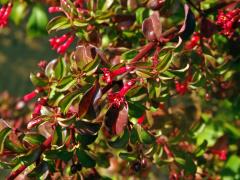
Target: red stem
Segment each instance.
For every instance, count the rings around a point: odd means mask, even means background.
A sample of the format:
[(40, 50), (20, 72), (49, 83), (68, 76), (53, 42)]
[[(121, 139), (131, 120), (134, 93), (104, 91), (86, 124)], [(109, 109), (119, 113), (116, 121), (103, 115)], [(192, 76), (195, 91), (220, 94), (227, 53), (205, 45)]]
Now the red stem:
[(24, 165), (21, 165), (18, 169), (12, 172), (11, 173), (7, 178), (7, 180), (13, 180), (21, 173), (28, 167)]
[(154, 42), (149, 42), (148, 44), (144, 46), (142, 50), (132, 59), (131, 63), (135, 63), (136, 62), (142, 58), (149, 53), (149, 51), (158, 43)]

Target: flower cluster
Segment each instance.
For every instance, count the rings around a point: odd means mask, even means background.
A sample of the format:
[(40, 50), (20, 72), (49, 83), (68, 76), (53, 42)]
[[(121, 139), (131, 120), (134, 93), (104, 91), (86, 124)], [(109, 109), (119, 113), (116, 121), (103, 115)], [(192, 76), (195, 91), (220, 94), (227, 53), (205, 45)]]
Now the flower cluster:
[(110, 92), (108, 96), (109, 103), (114, 107), (119, 108), (122, 104), (126, 103), (125, 98), (125, 96), (127, 93), (133, 86), (136, 82), (136, 79), (132, 79), (134, 80), (129, 80), (129, 81), (125, 83), (123, 87), (119, 92), (115, 93)]
[(72, 43), (74, 40), (74, 35), (65, 34), (60, 37), (56, 37), (52, 38), (49, 40), (51, 45), (53, 48), (53, 49), (57, 50), (57, 53), (62, 54), (64, 54), (69, 47)]
[(8, 22), (8, 18), (11, 12), (12, 6), (12, 4), (10, 3), (7, 5), (3, 5), (0, 10), (0, 28), (2, 28), (6, 27), (6, 26)]
[(235, 31), (235, 26), (236, 28), (238, 23), (239, 25), (240, 21), (240, 18), (239, 14), (240, 12), (240, 8), (238, 8), (232, 11), (227, 12), (226, 14), (221, 10), (218, 12), (217, 21), (216, 23), (222, 28), (222, 34), (223, 34), (230, 38), (232, 37)]

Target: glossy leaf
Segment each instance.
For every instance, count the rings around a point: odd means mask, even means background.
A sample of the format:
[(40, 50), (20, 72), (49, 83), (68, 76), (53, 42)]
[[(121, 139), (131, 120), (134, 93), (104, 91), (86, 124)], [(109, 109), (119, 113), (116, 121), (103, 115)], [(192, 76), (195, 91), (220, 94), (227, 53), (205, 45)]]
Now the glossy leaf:
[(45, 30), (48, 20), (47, 16), (45, 12), (40, 5), (35, 5), (32, 10), (31, 14), (27, 23), (27, 31), (29, 35), (33, 36), (37, 36), (41, 35), (46, 34), (46, 28)]
[(47, 81), (43, 80), (45, 79), (40, 78), (35, 75), (31, 73), (30, 76), (31, 81), (34, 85), (38, 87), (42, 87), (47, 85)]
[(122, 135), (115, 140), (113, 141), (108, 142), (109, 145), (114, 148), (120, 149), (126, 147), (127, 143), (128, 145), (129, 137), (129, 131), (126, 129), (125, 129)]
[(11, 128), (7, 128), (9, 127), (2, 129), (0, 133), (0, 154), (3, 152), (4, 148), (4, 143), (7, 137), (11, 132)]
[(49, 34), (50, 33), (53, 31), (63, 30), (69, 28), (71, 25), (67, 17), (62, 16), (58, 16), (56, 17), (55, 17), (48, 22), (50, 23), (48, 23), (46, 28)]
[(23, 139), (23, 141), (25, 141), (29, 143), (30, 144), (34, 145), (38, 145), (42, 144), (45, 139), (45, 137), (39, 134), (26, 134)]
[(137, 130), (140, 141), (145, 144), (151, 144), (155, 142), (155, 137), (142, 128), (141, 126), (137, 125)]
[(185, 16), (184, 23), (179, 32), (182, 39), (185, 40), (189, 38), (194, 31), (195, 29), (195, 17), (189, 6), (185, 4), (184, 6)]
[(91, 168), (96, 166), (96, 162), (87, 152), (80, 148), (79, 147), (76, 151), (76, 152), (78, 159), (83, 166), (87, 168)]
[(133, 161), (137, 160), (137, 154), (135, 153), (120, 153), (119, 156), (121, 159), (128, 161)]

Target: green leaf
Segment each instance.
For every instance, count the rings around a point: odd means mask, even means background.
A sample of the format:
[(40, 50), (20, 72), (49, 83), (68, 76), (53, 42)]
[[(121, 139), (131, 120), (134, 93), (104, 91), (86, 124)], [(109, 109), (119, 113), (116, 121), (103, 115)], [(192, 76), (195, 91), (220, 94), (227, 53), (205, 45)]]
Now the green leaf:
[(45, 158), (48, 159), (56, 160), (59, 159), (64, 161), (67, 162), (73, 157), (73, 152), (71, 151), (69, 151), (64, 148), (56, 150), (50, 150), (45, 152)]
[(121, 158), (124, 160), (129, 161), (133, 161), (137, 160), (137, 154), (135, 153), (120, 153), (119, 156)]
[(33, 8), (30, 16), (27, 23), (27, 31), (30, 36), (38, 36), (46, 34), (46, 28), (48, 21), (47, 15), (46, 14), (42, 7), (39, 5), (35, 5)]
[(74, 80), (72, 76), (66, 76), (68, 77), (63, 77), (63, 78), (57, 86), (56, 85), (55, 91), (58, 92), (63, 92), (68, 90), (75, 85), (76, 85), (77, 80), (75, 78)]
[(62, 112), (65, 114), (66, 114), (68, 110), (74, 101), (77, 100), (77, 99), (82, 97), (82, 94), (80, 90), (76, 90), (72, 92), (67, 94), (59, 103), (59, 107), (60, 107)]
[(141, 7), (137, 9), (136, 12), (136, 20), (138, 24), (142, 24), (145, 18), (147, 18), (149, 15), (149, 10), (143, 7)]
[(99, 134), (94, 135), (82, 134), (78, 134), (76, 138), (76, 141), (80, 142), (81, 145), (84, 146), (91, 144), (97, 139), (98, 135)]
[(53, 31), (57, 31), (66, 29), (70, 27), (71, 27), (71, 25), (68, 18), (64, 16), (58, 16), (56, 17), (55, 17), (48, 22), (50, 23), (48, 23), (46, 28), (49, 34), (50, 33)]
[(95, 59), (86, 65), (84, 66), (83, 71), (85, 72), (86, 76), (90, 76), (95, 73), (98, 68), (98, 67), (100, 63), (100, 58), (99, 60), (98, 55)]
[(188, 153), (182, 152), (177, 151), (179, 152), (175, 152), (175, 155), (174, 160), (178, 163), (180, 167), (184, 169), (186, 172), (187, 173), (191, 174), (195, 174), (195, 173), (197, 169), (197, 167), (193, 160), (192, 156)]
[(34, 178), (32, 177), (38, 178), (36, 177), (40, 178), (40, 176), (42, 176), (48, 169), (48, 164), (46, 162), (41, 162), (38, 166), (37, 164), (37, 168), (36, 166), (27, 176), (30, 177)]
[(62, 79), (66, 73), (66, 66), (64, 58), (60, 58), (62, 59), (58, 59), (55, 65), (54, 70), (54, 74), (57, 79)]
[(109, 157), (108, 159), (109, 154), (107, 153), (97, 153), (97, 157), (96, 158), (98, 159), (96, 159), (98, 166), (105, 168), (108, 168), (110, 166)]
[(137, 129), (138, 135), (140, 139), (141, 142), (145, 144), (151, 144), (155, 142), (155, 137), (142, 128), (141, 126), (137, 125)]
[(7, 137), (10, 133), (11, 132), (11, 128), (7, 127), (3, 129), (2, 129), (0, 133), (0, 154), (3, 152), (4, 148), (4, 143)]
[(168, 51), (164, 56), (160, 58), (160, 61), (158, 65), (157, 64), (157, 69), (159, 72), (163, 72), (167, 70), (171, 64), (173, 60), (173, 53), (172, 51)]
[(31, 73), (30, 75), (30, 79), (34, 86), (41, 87), (48, 85), (47, 84), (47, 82), (41, 78), (40, 78), (35, 75)]
[(80, 148), (79, 147), (76, 151), (77, 156), (80, 162), (84, 167), (89, 168), (95, 167), (96, 163), (96, 162), (87, 152)]
[(121, 57), (124, 61), (128, 61), (134, 58), (138, 53), (138, 51), (134, 49), (129, 51), (128, 51), (122, 54)]
[(119, 149), (126, 147), (127, 143), (128, 145), (129, 137), (129, 130), (128, 132), (127, 128), (125, 128), (124, 133), (114, 141), (112, 141), (108, 142), (109, 145), (114, 148)]
[(23, 141), (25, 141), (29, 143), (29, 144), (38, 145), (42, 144), (43, 141), (44, 143), (45, 137), (39, 134), (25, 134), (25, 137), (24, 135)]
[(135, 127), (133, 127), (131, 131), (130, 137), (130, 141), (132, 144), (136, 144), (139, 139), (138, 133)]
[(14, 2), (10, 17), (13, 22), (17, 25), (19, 25), (22, 21), (25, 16), (26, 16), (26, 12), (27, 4), (26, 2), (21, 2), (15, 1), (17, 2)]
[(205, 153), (207, 146), (208, 143), (205, 139), (203, 142), (198, 148), (195, 154), (196, 154), (196, 157), (200, 157), (201, 156)]
[(109, 9), (114, 2), (114, 0), (103, 0), (103, 3), (102, 4), (104, 5), (98, 8), (101, 8), (102, 11), (106, 11), (109, 10)]
[(75, 125), (77, 130), (79, 134), (84, 135), (95, 135), (99, 130), (101, 126), (99, 125), (101, 124), (95, 123), (84, 121), (79, 121), (81, 120), (77, 121), (76, 121)]
[(0, 169), (12, 169), (14, 166), (15, 165), (7, 162), (4, 162), (0, 161)]
[(4, 144), (7, 149), (13, 152), (19, 153), (23, 153), (27, 151), (26, 150), (23, 146), (24, 145), (16, 143), (12, 141), (11, 142), (8, 138), (5, 140), (5, 144)]
[(59, 125), (63, 127), (68, 127), (72, 125), (76, 120), (76, 115), (73, 115), (73, 116), (66, 118), (59, 117), (55, 120), (57, 120)]
[(61, 126), (59, 125), (58, 124), (55, 128), (52, 141), (51, 144), (54, 145), (60, 145), (58, 146), (62, 145), (63, 140), (61, 139), (63, 139), (62, 135), (62, 131), (63, 131)]

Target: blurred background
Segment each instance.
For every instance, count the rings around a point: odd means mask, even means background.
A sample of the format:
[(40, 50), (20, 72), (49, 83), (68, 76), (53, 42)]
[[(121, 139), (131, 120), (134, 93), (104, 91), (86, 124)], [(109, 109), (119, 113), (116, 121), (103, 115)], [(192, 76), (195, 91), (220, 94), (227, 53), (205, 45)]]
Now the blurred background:
[(27, 35), (25, 29), (22, 27), (11, 25), (8, 28), (0, 29), (0, 92), (7, 91), (12, 95), (16, 97), (21, 96), (25, 94), (33, 89), (32, 83), (30, 81), (29, 76), (31, 72), (36, 72), (37, 68), (38, 68), (37, 64), (39, 61), (44, 59), (48, 61), (53, 58), (56, 57), (54, 53), (51, 49), (47, 36), (42, 36), (39, 38), (32, 38)]

